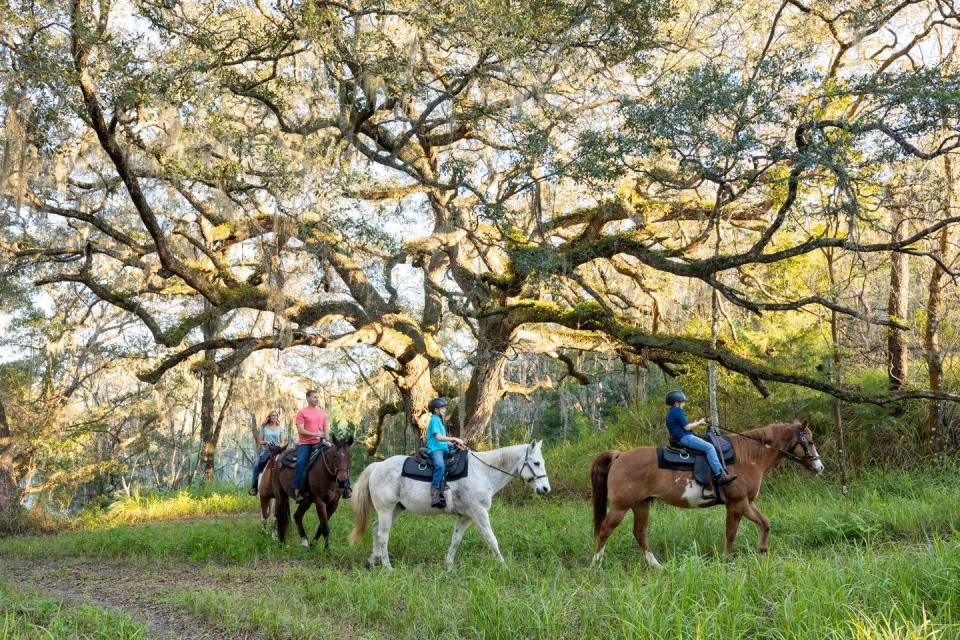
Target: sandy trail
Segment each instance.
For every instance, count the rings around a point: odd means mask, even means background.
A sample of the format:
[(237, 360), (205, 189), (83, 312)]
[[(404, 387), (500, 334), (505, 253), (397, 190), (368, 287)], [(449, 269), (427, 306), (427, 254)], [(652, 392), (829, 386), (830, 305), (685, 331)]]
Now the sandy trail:
[[(253, 631), (229, 631), (212, 626), (163, 602), (163, 593), (178, 590), (215, 586), (217, 581), (200, 568), (101, 562), (94, 563), (71, 560), (51, 561), (21, 561), (5, 556), (0, 564), (0, 578), (16, 585), (71, 602), (88, 604), (116, 613), (123, 613), (144, 624), (150, 637), (165, 640), (188, 638), (199, 640), (216, 640), (227, 639), (252, 640), (266, 637)], [(231, 583), (228, 587), (235, 592), (240, 585)]]

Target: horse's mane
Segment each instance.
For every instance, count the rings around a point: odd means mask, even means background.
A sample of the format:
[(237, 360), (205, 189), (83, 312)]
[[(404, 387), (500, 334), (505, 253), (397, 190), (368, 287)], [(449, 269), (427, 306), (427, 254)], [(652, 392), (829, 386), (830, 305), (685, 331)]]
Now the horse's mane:
[(762, 427), (758, 427), (744, 431), (734, 435), (740, 435), (751, 439), (760, 441), (764, 443), (769, 443), (774, 437), (775, 432), (785, 427), (792, 428), (795, 423), (791, 422), (787, 423), (772, 423)]
[[(776, 441), (777, 432), (786, 428), (792, 428), (795, 424), (791, 422), (789, 423), (773, 423), (762, 427), (758, 427), (731, 435), (740, 436), (738, 442), (755, 442), (759, 445), (770, 445)], [(751, 458), (761, 450), (750, 447), (745, 451), (741, 450), (736, 454), (740, 456), (746, 455)]]

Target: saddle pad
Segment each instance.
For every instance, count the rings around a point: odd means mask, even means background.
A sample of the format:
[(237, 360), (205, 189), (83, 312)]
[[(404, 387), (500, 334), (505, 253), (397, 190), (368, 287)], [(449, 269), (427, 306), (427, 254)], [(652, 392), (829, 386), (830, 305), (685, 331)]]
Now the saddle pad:
[[(308, 461), (307, 469), (311, 468), (318, 456), (331, 447), (327, 444), (321, 444), (319, 445), (312, 445), (311, 452)], [(294, 468), (297, 461), (297, 449), (292, 449), (281, 456), (280, 463), (284, 466), (290, 468)]]
[[(427, 482), (432, 481), (433, 469), (432, 462), (426, 461), (414, 456), (408, 456), (404, 461), (401, 474), (404, 477)], [(468, 475), (468, 451), (458, 451), (448, 458), (446, 468), (446, 480), (451, 481), (460, 479)]]
[[(694, 467), (697, 459), (701, 457), (705, 463), (706, 455), (686, 449), (678, 449), (671, 447), (657, 447), (657, 453), (658, 467), (663, 469), (680, 470), (686, 470)], [(732, 464), (735, 460), (734, 452), (730, 439), (720, 436), (723, 454), (723, 459), (726, 464)]]

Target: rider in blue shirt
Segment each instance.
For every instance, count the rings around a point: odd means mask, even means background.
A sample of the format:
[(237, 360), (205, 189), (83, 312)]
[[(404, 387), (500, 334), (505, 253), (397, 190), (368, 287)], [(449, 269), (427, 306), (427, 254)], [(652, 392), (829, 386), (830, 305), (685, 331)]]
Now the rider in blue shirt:
[(431, 507), (444, 509), (446, 505), (442, 490), (442, 483), (446, 472), (445, 463), (445, 456), (450, 448), (449, 442), (453, 442), (457, 447), (464, 448), (465, 444), (463, 440), (457, 437), (447, 435), (443, 419), (448, 403), (442, 398), (435, 398), (427, 405), (432, 414), (428, 426), (426, 436), (426, 444), (432, 460), (434, 468), (431, 492)]
[(702, 419), (695, 422), (688, 422), (683, 408), (686, 398), (682, 391), (677, 390), (666, 394), (666, 404), (670, 407), (666, 416), (666, 423), (671, 439), (690, 449), (704, 453), (713, 472), (715, 480), (722, 485), (727, 485), (734, 481), (737, 476), (724, 473), (717, 451), (713, 445), (692, 433), (694, 427), (706, 424), (706, 420)]

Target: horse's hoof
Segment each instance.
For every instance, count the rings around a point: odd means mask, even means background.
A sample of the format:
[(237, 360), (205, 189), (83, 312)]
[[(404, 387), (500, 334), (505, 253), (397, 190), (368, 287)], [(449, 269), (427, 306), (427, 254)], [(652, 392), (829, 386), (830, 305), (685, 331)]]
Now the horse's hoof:
[(278, 536), (276, 531), (273, 531), (271, 534), (272, 539), (274, 540), (278, 540)]
[(306, 539), (301, 539), (300, 546), (305, 548), (309, 548), (310, 544), (308, 540)]

